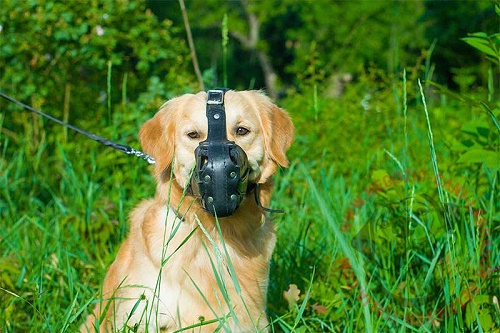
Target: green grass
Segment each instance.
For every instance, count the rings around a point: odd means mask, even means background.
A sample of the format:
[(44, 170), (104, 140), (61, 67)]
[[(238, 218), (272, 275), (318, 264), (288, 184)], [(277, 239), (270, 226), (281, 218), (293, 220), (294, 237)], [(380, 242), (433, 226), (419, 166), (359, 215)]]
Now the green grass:
[[(272, 206), (286, 211), (276, 217), (278, 240), (271, 267), (268, 306), (273, 332), (492, 332), (500, 330), (500, 288), (499, 171), (480, 162), (458, 163), (464, 147), (454, 148), (468, 138), (487, 150), (498, 149), (498, 133), (490, 114), (472, 113), (472, 120), (482, 119), (490, 131), (486, 140), (461, 129), (468, 120), (458, 114), (464, 104), (426, 104), (416, 89), (416, 82), (406, 82), (395, 89), (404, 97), (402, 107), (395, 108), (391, 87), (372, 99), (373, 107), (383, 107), (380, 112), (373, 110), (355, 117), (344, 110), (360, 110), (359, 102), (363, 97), (363, 85), (356, 86), (339, 101), (322, 99), (316, 89), (309, 95), (290, 97), (284, 102), (297, 124), (297, 140), (290, 153), (292, 166), (277, 175), (277, 185)], [(127, 214), (141, 199), (153, 195), (155, 187), (146, 163), (110, 150), (71, 132), (64, 144), (61, 128), (36, 123), (26, 114), (27, 133), (40, 132), (38, 136), (9, 136), (7, 131), (0, 131), (0, 332), (74, 332), (93, 306), (105, 273), (127, 231)], [(218, 274), (223, 264), (232, 269), (223, 246), (214, 250), (218, 255), (211, 258), (214, 274)], [(97, 134), (115, 136), (121, 126), (94, 124)], [(300, 291), (298, 300), (288, 302), (283, 295), (294, 284)], [(13, 113), (2, 112), (0, 124), (8, 125)], [(434, 178), (438, 169), (441, 178), (437, 186)], [(217, 280), (220, 285), (238, 282)]]

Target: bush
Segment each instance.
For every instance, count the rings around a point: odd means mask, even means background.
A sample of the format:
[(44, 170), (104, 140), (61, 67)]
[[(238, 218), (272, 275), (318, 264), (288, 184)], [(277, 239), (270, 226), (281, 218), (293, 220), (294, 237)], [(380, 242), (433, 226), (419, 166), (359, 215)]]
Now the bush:
[[(159, 22), (141, 1), (66, 1), (38, 0), (34, 1), (6, 1), (0, 13), (1, 37), (0, 51), (1, 87), (2, 91), (60, 118), (79, 124), (85, 119), (89, 120), (88, 128), (100, 121), (111, 123), (115, 109), (126, 115), (131, 107), (147, 107), (152, 113), (167, 98), (188, 88), (193, 79), (188, 70), (188, 51), (183, 40), (177, 37), (178, 29), (172, 28), (172, 22), (167, 20)], [(43, 131), (40, 119), (31, 121), (27, 114), (20, 117), (9, 114), (4, 126), (11, 133), (19, 132), (24, 126), (24, 135), (38, 142)], [(9, 104), (7, 110), (19, 109)], [(35, 128), (31, 130), (27, 124), (32, 122)], [(141, 104), (128, 104), (140, 100)], [(145, 93), (148, 99), (139, 97)], [(150, 96), (154, 89), (154, 99)]]

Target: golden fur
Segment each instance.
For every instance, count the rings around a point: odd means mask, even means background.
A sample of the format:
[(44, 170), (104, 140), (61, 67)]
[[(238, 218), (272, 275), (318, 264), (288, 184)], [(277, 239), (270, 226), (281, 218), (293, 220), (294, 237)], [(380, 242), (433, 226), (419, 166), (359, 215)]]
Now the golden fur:
[[(183, 194), (194, 162), (194, 150), (207, 135), (206, 92), (201, 92), (195, 95), (189, 94), (173, 99), (164, 104), (156, 115), (144, 124), (140, 131), (142, 149), (156, 159), (154, 173), (157, 183), (156, 196), (152, 199), (142, 201), (131, 213), (129, 234), (119, 251), (105, 278), (100, 302), (81, 328), (82, 332), (95, 332), (98, 325), (100, 332), (110, 332), (123, 327), (124, 323), (141, 331), (168, 332), (204, 322), (209, 324), (194, 328), (195, 332), (212, 332), (219, 327), (222, 331), (239, 332), (268, 331), (268, 322), (265, 311), (269, 264), (275, 243), (275, 230), (271, 221), (257, 205), (252, 194), (248, 194), (236, 212), (231, 216), (219, 219), (220, 233), (214, 218), (203, 210), (193, 197)], [(225, 96), (226, 120), (228, 139), (234, 141), (246, 151), (251, 169), (250, 181), (258, 184), (261, 205), (269, 206), (272, 188), (272, 176), (279, 166), (289, 166), (285, 153), (293, 139), (293, 125), (286, 112), (274, 105), (263, 93), (256, 91), (228, 92)], [(239, 126), (250, 131), (242, 135), (237, 133)], [(223, 293), (220, 284), (225, 284)]]

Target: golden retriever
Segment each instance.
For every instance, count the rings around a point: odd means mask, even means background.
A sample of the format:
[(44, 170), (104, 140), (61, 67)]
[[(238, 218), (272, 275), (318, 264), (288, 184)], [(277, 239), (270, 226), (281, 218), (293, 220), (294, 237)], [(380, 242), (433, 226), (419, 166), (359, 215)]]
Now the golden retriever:
[(227, 138), (240, 146), (246, 152), (251, 171), (249, 177), (251, 182), (260, 185), (256, 188), (261, 206), (256, 202), (255, 193), (248, 193), (234, 215), (217, 219), (202, 209), (196, 198), (186, 192), (195, 160), (194, 150), (207, 135), (206, 93), (186, 94), (166, 102), (155, 116), (144, 124), (140, 131), (140, 140), (144, 151), (155, 158), (154, 174), (157, 184), (155, 197), (140, 203), (131, 213), (129, 235), (121, 247), (105, 278), (100, 301), (81, 328), (81, 332), (114, 332), (127, 328), (143, 332), (170, 332), (183, 329), (196, 332), (213, 332), (217, 330), (229, 332), (245, 332), (268, 331), (269, 323), (265, 312), (269, 265), (275, 242), (275, 227), (262, 208), (269, 205), (273, 185), (272, 176), (279, 166), (289, 166), (285, 153), (293, 141), (294, 127), (287, 113), (275, 105), (261, 91), (226, 91), (225, 99)]

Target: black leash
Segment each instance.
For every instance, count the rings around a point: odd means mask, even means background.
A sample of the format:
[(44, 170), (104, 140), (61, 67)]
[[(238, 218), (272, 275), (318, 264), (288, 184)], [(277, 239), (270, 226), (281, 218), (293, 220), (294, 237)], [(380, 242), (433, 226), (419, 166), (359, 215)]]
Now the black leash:
[(33, 112), (39, 115), (86, 136), (89, 138), (102, 144), (108, 146), (126, 154), (135, 156), (145, 160), (150, 164), (154, 164), (155, 162), (154, 158), (143, 152), (136, 150), (129, 146), (121, 144), (111, 141), (99, 136), (88, 132), (72, 125), (64, 122), (17, 100), (1, 92), (0, 91), (0, 96), (5, 99), (21, 106), (25, 109)]

